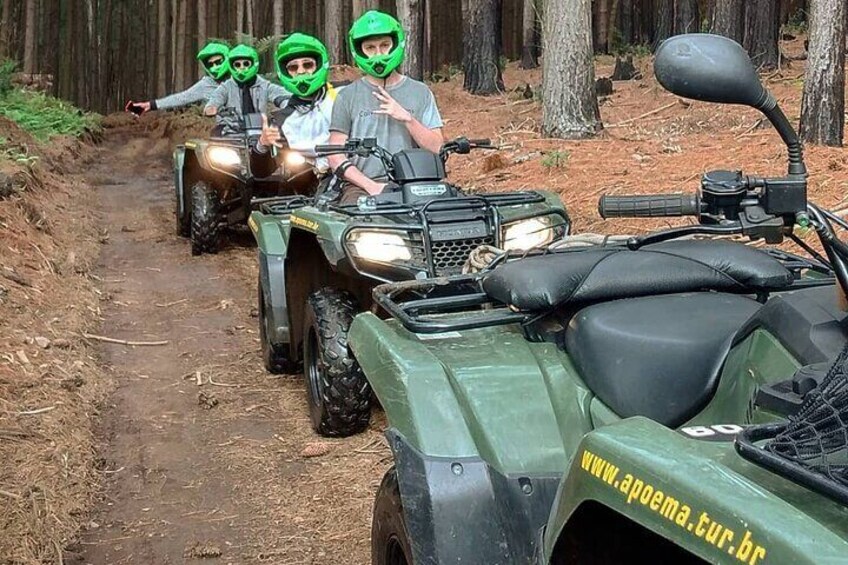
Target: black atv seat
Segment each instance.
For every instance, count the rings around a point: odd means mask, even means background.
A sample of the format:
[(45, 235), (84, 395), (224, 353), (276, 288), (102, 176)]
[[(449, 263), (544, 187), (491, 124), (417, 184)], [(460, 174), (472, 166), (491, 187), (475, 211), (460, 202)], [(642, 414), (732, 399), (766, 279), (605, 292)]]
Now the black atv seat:
[(711, 399), (717, 386), (721, 369), (735, 333), (761, 306), (753, 299), (729, 294), (708, 292), (647, 297), (607, 302), (587, 307), (573, 317), (566, 332), (566, 349), (584, 381), (600, 400), (621, 417), (644, 416), (670, 427), (678, 427), (696, 415)]
[(507, 263), (497, 268), (482, 280), (483, 289), (492, 298), (524, 312), (543, 311), (565, 306), (631, 297), (710, 290), (744, 294), (753, 294), (784, 289), (792, 283), (793, 276), (778, 260), (763, 252), (742, 244), (718, 240), (686, 240), (657, 243), (634, 251), (624, 247), (602, 247), (561, 252)]

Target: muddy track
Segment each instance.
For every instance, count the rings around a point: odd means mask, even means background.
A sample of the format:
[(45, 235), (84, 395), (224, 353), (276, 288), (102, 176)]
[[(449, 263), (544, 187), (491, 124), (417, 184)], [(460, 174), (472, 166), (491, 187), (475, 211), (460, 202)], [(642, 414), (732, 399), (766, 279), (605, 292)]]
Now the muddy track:
[(271, 377), (261, 366), (255, 305), (256, 266), (249, 233), (234, 233), (219, 255), (191, 258), (187, 241), (175, 236), (169, 163), (148, 140), (111, 139), (90, 176), (98, 188), (108, 243), (104, 246), (97, 274), (103, 279), (102, 335), (110, 338), (166, 344), (130, 346), (103, 342), (99, 353), (118, 384), (101, 418), (102, 464), (106, 478), (101, 501), (83, 537), (79, 558), (86, 563), (181, 563), (202, 559), (204, 563), (369, 563), (370, 515), (373, 495), (390, 460), (382, 439), (380, 417), (366, 433), (344, 440), (325, 440), (311, 433), (302, 379), (294, 376)]

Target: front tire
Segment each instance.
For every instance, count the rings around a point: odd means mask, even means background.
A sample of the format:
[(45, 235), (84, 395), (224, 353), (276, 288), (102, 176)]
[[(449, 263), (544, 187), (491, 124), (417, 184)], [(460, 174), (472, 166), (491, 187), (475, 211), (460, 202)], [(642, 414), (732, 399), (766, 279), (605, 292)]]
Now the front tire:
[(262, 355), (263, 363), (267, 371), (273, 374), (291, 374), (297, 370), (296, 364), (289, 359), (285, 352), (287, 348), (287, 344), (277, 344), (271, 342), (269, 327), (270, 321), (268, 314), (269, 305), (266, 303), (262, 286), (260, 280), (257, 285), (258, 289), (258, 303), (260, 334), (260, 338), (262, 349)]
[(371, 539), (371, 565), (411, 565), (413, 562), (410, 542), (400, 495), (396, 468), (392, 467), (385, 474), (376, 496), (372, 518)]
[(218, 249), (220, 236), (220, 202), (217, 194), (205, 181), (198, 181), (192, 186), (191, 195), (191, 224), (190, 231), (192, 255), (199, 255), (203, 253), (216, 253)]
[(347, 339), (349, 327), (359, 310), (355, 298), (348, 292), (326, 287), (311, 294), (307, 301), (304, 319), (304, 368), (308, 401), (313, 428), (319, 434), (330, 437), (346, 437), (366, 430), (370, 418), (371, 388), (361, 368), (349, 349)]

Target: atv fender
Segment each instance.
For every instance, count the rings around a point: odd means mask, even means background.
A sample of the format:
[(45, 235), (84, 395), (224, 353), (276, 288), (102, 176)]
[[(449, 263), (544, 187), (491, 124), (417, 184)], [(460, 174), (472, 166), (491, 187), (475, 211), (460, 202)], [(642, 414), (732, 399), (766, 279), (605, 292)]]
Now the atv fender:
[[(564, 366), (555, 360), (549, 363), (534, 354), (532, 347), (548, 347), (542, 344), (529, 344), (516, 334), (512, 340), (502, 329), (473, 330), (466, 339), (476, 340), (482, 350), (447, 362), (439, 361), (453, 351), (446, 340), (443, 345), (429, 346), (430, 340), (420, 340), (393, 322), (386, 322), (367, 312), (355, 318), (348, 337), (350, 344), (389, 420), (387, 436), (394, 455), (400, 492), (416, 563), (533, 563), (540, 550), (540, 532), (547, 522), (562, 472), (566, 465), (566, 450), (574, 451), (588, 425), (589, 396), (575, 387)], [(510, 341), (507, 355), (527, 368), (523, 371), (492, 356), (492, 351)], [(559, 417), (551, 395), (570, 403)], [(497, 403), (490, 394), (501, 397)]]
[(184, 217), (187, 211), (185, 195), (186, 189), (184, 179), (184, 175), (185, 157), (186, 149), (184, 145), (178, 145), (174, 151), (173, 156), (174, 178), (175, 193), (177, 206), (177, 212), (180, 218)]
[[(558, 493), (544, 541), (546, 564), (552, 558), (557, 541), (569, 526), (569, 520), (584, 503), (597, 503), (709, 562), (761, 564), (768, 563), (839, 563), (848, 552), (843, 507), (741, 458), (733, 448), (733, 434), (716, 442), (718, 434), (706, 435), (710, 440), (696, 439), (637, 416), (589, 433), (579, 447)], [(585, 525), (603, 539), (613, 539), (609, 521)]]
[(259, 212), (253, 212), (248, 219), (248, 224), (257, 242), (260, 283), (268, 309), (265, 314), (271, 322), (269, 328), (271, 341), (275, 343), (290, 343), (289, 315), (287, 305), (285, 267), (285, 261), (290, 235), (290, 225), (289, 220)]

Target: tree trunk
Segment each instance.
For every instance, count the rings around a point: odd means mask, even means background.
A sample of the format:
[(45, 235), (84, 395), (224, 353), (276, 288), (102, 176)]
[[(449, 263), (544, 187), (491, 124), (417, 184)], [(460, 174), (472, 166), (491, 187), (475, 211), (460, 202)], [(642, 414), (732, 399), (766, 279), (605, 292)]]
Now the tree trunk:
[(246, 0), (245, 13), (246, 11), (246, 32), (250, 37), (255, 37), (254, 18), (254, 4), (253, 0)]
[(403, 67), (403, 73), (417, 80), (423, 80), (424, 28), (424, 0), (397, 0), (396, 6), (398, 18), (404, 29), (406, 36), (406, 50)]
[(804, 142), (833, 146), (842, 146), (844, 127), (844, 81), (846, 14), (846, 0), (816, 0), (812, 3), (808, 26), (809, 40), (808, 61), (803, 93), (800, 132)]
[(10, 40), (11, 18), (11, 0), (4, 0), (2, 4), (2, 14), (0, 17), (0, 59), (5, 58), (11, 58)]
[(673, 34), (674, 14), (674, 7), (673, 0), (655, 0), (654, 6), (655, 10), (654, 15), (654, 37), (653, 46), (655, 50), (663, 40), (670, 38)]
[(207, 38), (207, 9), (206, 0), (197, 0), (197, 30), (198, 52), (205, 45)]
[(464, 89), (473, 94), (482, 95), (493, 95), (502, 91), (504, 87), (499, 63), (500, 49), (499, 16), (501, 12), (500, 0), (462, 0), (463, 21), (463, 53)]
[(761, 69), (775, 69), (779, 62), (778, 33), (777, 17), (779, 17), (777, 7), (774, 0), (747, 0), (746, 5), (744, 40), (744, 47), (748, 52), (755, 67)]
[(339, 64), (345, 62), (345, 56), (343, 40), (344, 34), (343, 27), (343, 4), (342, 0), (325, 0), (324, 26), (325, 28), (324, 34), (326, 46), (328, 50), (330, 59), (333, 64)]
[(621, 40), (620, 30), (617, 25), (621, 3), (621, 0), (611, 0), (608, 17), (609, 19), (609, 23), (607, 27), (607, 35), (605, 39), (606, 43), (606, 53), (613, 53), (617, 48)]
[(273, 0), (273, 31), (274, 35), (278, 38), (282, 37), (283, 33), (284, 26), (283, 19), (283, 0)]
[(186, 50), (186, 0), (175, 0), (177, 7), (177, 16), (175, 28), (176, 49), (175, 51), (174, 90), (180, 90), (185, 88), (185, 59), (184, 55)]
[(619, 40), (624, 45), (634, 45), (634, 12), (635, 4), (634, 0), (622, 0), (619, 15), (617, 27), (620, 35)]
[(25, 40), (23, 72), (27, 74), (35, 74), (35, 62), (36, 20), (36, 0), (26, 0)]
[(523, 0), (522, 39), (522, 49), (520, 67), (524, 69), (532, 69), (538, 67), (538, 56), (536, 26), (537, 17), (535, 0)]
[(742, 44), (744, 37), (743, 18), (744, 8), (744, 4), (743, 0), (716, 0), (712, 18), (710, 31), (714, 34), (722, 35), (732, 39), (738, 43)]
[(238, 35), (244, 33), (244, 20), (245, 4), (245, 0), (236, 0), (236, 31)]
[(353, 20), (358, 19), (361, 15), (370, 10), (375, 10), (379, 9), (379, 0), (353, 0)]
[(674, 9), (675, 13), (674, 22), (674, 34), (695, 33), (700, 32), (700, 24), (698, 0), (674, 0)]
[(605, 52), (607, 48), (607, 44), (609, 33), (609, 10), (611, 0), (594, 0), (593, 5), (593, 14), (592, 18), (593, 32), (593, 48), (595, 53)]
[(547, 0), (544, 11), (542, 39), (544, 48), (542, 93), (543, 103), (543, 113), (542, 128), (545, 136), (570, 139), (583, 138), (595, 135), (603, 128), (595, 92), (595, 77), (592, 45), (590, 0)]
[(157, 73), (157, 86), (156, 91), (158, 96), (162, 97), (167, 93), (168, 41), (168, 0), (158, 0), (158, 10), (157, 14), (158, 20), (158, 39), (157, 54), (158, 58)]
[(433, 0), (424, 0), (425, 9), (424, 10), (424, 31), (423, 60), (424, 74), (429, 77), (432, 73), (433, 69), (433, 60), (431, 47), (432, 41), (432, 17), (431, 13)]

